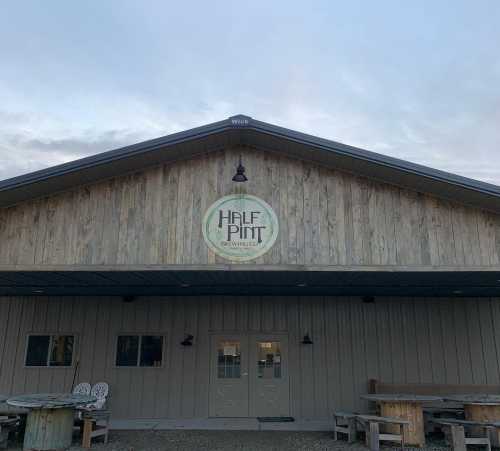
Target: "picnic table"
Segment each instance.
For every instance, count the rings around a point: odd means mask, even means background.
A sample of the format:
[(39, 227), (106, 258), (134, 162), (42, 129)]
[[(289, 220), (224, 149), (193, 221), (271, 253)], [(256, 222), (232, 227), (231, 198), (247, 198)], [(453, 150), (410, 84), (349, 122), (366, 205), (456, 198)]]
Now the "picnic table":
[(11, 407), (9, 407), (6, 403), (8, 397), (1, 394), (0, 395), (0, 417), (1, 417), (18, 414), (18, 412), (17, 411), (13, 411)]
[[(406, 444), (422, 447), (425, 446), (425, 437), (423, 412), (422, 403), (441, 401), (442, 398), (435, 396), (404, 394), (368, 394), (361, 396), (363, 399), (376, 402), (380, 405), (380, 414), (384, 417), (391, 417), (403, 419), (409, 422), (405, 432), (405, 440)], [(387, 432), (397, 434), (396, 426), (386, 425)]]
[(24, 449), (36, 451), (57, 450), (66, 450), (71, 446), (74, 420), (74, 408), (85, 405), (96, 401), (95, 397), (87, 395), (71, 394), (34, 394), (18, 396), (8, 399), (7, 403), (12, 406), (29, 409), (26, 429), (24, 439)]
[[(443, 397), (445, 400), (454, 402), (463, 403), (464, 407), (464, 412), (466, 420), (487, 423), (496, 423), (500, 422), (500, 395), (484, 394), (464, 394), (460, 395), (451, 395)], [(495, 434), (491, 438), (492, 446), (496, 447), (500, 447), (500, 439), (498, 430), (495, 430)]]

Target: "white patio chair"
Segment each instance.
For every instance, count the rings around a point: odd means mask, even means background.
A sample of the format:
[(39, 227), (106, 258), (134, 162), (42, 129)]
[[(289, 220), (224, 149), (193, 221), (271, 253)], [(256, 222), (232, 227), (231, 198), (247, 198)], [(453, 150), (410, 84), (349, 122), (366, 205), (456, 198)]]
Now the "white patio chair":
[(83, 428), (82, 447), (86, 448), (90, 448), (92, 438), (100, 436), (104, 436), (104, 443), (108, 443), (109, 423), (110, 412), (104, 409), (109, 391), (109, 385), (105, 382), (99, 382), (94, 385), (91, 390), (91, 395), (97, 398), (97, 402), (87, 405), (83, 410)]
[(74, 387), (73, 392), (73, 394), (75, 394), (90, 395), (91, 393), (91, 387), (90, 383), (86, 382), (82, 382), (84, 383), (80, 383)]
[[(74, 394), (89, 395), (90, 395), (91, 391), (91, 387), (90, 383), (86, 382), (82, 382), (75, 386), (72, 393)], [(81, 412), (77, 409), (76, 414), (76, 419), (81, 421), (82, 417)]]
[(94, 385), (91, 390), (90, 395), (96, 397), (97, 401), (91, 405), (86, 406), (93, 410), (98, 410), (102, 409), (105, 405), (106, 401), (109, 391), (109, 385), (105, 382), (99, 382)]

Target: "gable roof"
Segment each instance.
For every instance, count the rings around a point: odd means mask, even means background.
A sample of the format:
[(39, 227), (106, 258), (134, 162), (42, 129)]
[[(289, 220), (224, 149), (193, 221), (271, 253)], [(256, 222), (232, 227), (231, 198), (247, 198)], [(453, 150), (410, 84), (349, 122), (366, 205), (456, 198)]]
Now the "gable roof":
[(30, 199), (44, 196), (85, 184), (139, 170), (152, 165), (188, 158), (215, 150), (240, 145), (271, 151), (360, 175), (386, 183), (456, 201), (472, 206), (500, 213), (500, 187), (442, 171), (295, 131), (256, 120), (244, 115), (238, 115), (218, 122), (84, 158), (2, 181), (0, 185), (0, 207), (5, 207)]

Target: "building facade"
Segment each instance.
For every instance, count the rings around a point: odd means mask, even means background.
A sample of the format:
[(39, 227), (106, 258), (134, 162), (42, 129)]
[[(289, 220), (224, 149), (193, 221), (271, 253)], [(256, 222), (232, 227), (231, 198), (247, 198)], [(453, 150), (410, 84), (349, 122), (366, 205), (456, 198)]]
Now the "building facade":
[[(109, 403), (116, 427), (165, 425), (197, 428), (219, 418), (224, 428), (255, 417), (293, 417), (295, 428), (323, 428), (333, 409), (362, 410), (368, 406), (360, 399), (370, 379), (396, 383), (500, 384), (500, 334), (496, 326), (500, 318), (500, 188), (263, 123), (242, 115), (217, 123), (0, 182), (0, 394), (70, 391), (75, 382), (109, 382), (111, 391)], [(247, 181), (233, 181), (238, 174)]]

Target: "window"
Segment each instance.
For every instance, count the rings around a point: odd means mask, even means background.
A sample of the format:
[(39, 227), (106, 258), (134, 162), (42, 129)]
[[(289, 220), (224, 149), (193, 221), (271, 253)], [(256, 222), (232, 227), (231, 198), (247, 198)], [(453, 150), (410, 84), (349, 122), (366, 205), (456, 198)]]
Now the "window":
[(25, 364), (30, 367), (37, 366), (64, 367), (71, 366), (73, 361), (74, 341), (74, 335), (29, 335), (27, 347)]
[(218, 379), (237, 378), (241, 378), (241, 358), (240, 341), (228, 341), (224, 340), (219, 342), (218, 346), (217, 359)]
[(257, 363), (258, 373), (258, 378), (269, 379), (281, 378), (281, 366), (282, 362), (281, 357), (280, 342), (258, 342), (258, 359)]
[(162, 365), (163, 343), (163, 336), (155, 335), (119, 335), (117, 341), (116, 366), (125, 367), (159, 367)]

